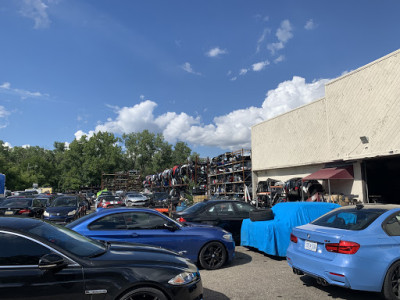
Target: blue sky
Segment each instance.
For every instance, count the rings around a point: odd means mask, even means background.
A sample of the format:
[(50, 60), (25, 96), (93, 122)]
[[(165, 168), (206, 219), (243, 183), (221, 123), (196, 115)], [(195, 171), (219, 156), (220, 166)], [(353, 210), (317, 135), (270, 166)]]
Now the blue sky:
[(217, 155), (227, 151), (250, 147), (250, 127), (258, 123), (324, 96), (324, 84), (329, 81), (394, 51), (400, 48), (400, 0), (274, 1), (210, 1), (58, 0), (2, 0), (0, 4), (0, 139), (12, 147), (28, 145), (52, 149), (55, 141), (69, 143), (83, 134), (90, 135), (99, 130), (112, 132), (117, 135), (145, 130), (162, 133), (168, 142), (184, 141), (203, 157)]

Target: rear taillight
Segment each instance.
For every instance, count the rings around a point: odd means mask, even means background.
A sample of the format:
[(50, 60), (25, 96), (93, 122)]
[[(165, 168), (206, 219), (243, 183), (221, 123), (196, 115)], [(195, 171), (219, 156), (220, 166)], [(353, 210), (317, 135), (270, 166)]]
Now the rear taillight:
[(341, 241), (338, 243), (329, 243), (325, 245), (326, 250), (330, 252), (345, 254), (354, 254), (359, 250), (360, 246), (358, 243), (346, 241)]
[(31, 212), (31, 210), (27, 209), (23, 209), (18, 212), (20, 214), (30, 214)]
[(182, 217), (181, 217), (177, 219), (179, 222), (186, 222), (186, 220)]
[(295, 235), (291, 234), (290, 237), (290, 241), (294, 242), (292, 243), (297, 243), (298, 241), (297, 237)]

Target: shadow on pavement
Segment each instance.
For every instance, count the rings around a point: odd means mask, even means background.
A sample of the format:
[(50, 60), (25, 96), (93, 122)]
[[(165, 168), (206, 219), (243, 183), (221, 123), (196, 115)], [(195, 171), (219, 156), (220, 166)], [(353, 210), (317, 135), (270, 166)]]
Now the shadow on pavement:
[(204, 288), (203, 293), (203, 297), (204, 299), (221, 300), (229, 300), (230, 298), (219, 292), (214, 291), (206, 288)]
[(247, 246), (242, 246), (248, 250), (246, 251), (250, 251), (258, 253), (263, 255), (267, 257), (276, 261), (279, 261), (286, 260), (286, 257), (282, 257), (278, 256), (270, 255), (261, 251), (256, 248), (251, 247)]
[(299, 277), (305, 286), (312, 286), (321, 290), (325, 291), (328, 295), (334, 299), (336, 298), (352, 300), (373, 300), (384, 299), (380, 293), (368, 292), (362, 291), (358, 291), (331, 285), (327, 286), (323, 286), (318, 284), (314, 278), (306, 275)]
[(246, 254), (242, 252), (235, 251), (235, 257), (231, 264), (227, 265), (228, 266), (234, 266), (243, 265), (251, 262), (252, 261), (252, 257), (251, 256)]

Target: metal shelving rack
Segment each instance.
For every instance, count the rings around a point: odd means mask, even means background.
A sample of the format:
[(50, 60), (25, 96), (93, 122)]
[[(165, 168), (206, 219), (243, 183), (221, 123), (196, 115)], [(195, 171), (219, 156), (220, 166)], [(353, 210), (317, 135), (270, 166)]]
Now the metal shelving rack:
[(246, 149), (242, 149), (232, 152), (228, 152), (213, 158), (210, 162), (208, 179), (209, 195), (216, 195), (243, 198), (245, 194), (246, 188), (250, 186), (252, 182), (251, 161), (251, 151)]

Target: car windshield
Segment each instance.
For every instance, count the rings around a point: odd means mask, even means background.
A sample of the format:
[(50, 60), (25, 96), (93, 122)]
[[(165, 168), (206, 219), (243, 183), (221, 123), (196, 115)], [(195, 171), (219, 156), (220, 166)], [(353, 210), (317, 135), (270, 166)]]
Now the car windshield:
[(201, 202), (194, 204), (195, 205), (189, 207), (184, 210), (183, 211), (183, 212), (188, 213), (194, 213), (202, 209), (203, 208), (207, 205), (207, 202)]
[(127, 197), (130, 198), (141, 198), (144, 197), (140, 194), (128, 194)]
[(356, 208), (352, 209), (338, 209), (326, 214), (310, 223), (315, 225), (334, 228), (340, 229), (353, 230), (362, 230), (366, 228), (376, 219), (382, 214), (388, 210), (384, 209), (359, 209)]
[(32, 206), (32, 199), (24, 198), (12, 198), (14, 199), (9, 199), (5, 200), (2, 204), (3, 207), (11, 207), (9, 208), (18, 207), (28, 207)]
[(49, 242), (62, 248), (77, 256), (82, 257), (92, 257), (100, 255), (106, 251), (107, 247), (102, 243), (83, 236), (76, 232), (62, 226), (51, 225), (43, 221), (40, 225), (33, 227), (26, 231), (32, 234), (39, 236), (43, 238)]
[(161, 200), (166, 199), (168, 198), (168, 194), (164, 193), (155, 193), (154, 195), (154, 199), (157, 200)]
[(55, 199), (51, 205), (53, 207), (73, 207), (77, 206), (77, 202), (76, 198), (68, 197), (60, 197), (56, 199)]

